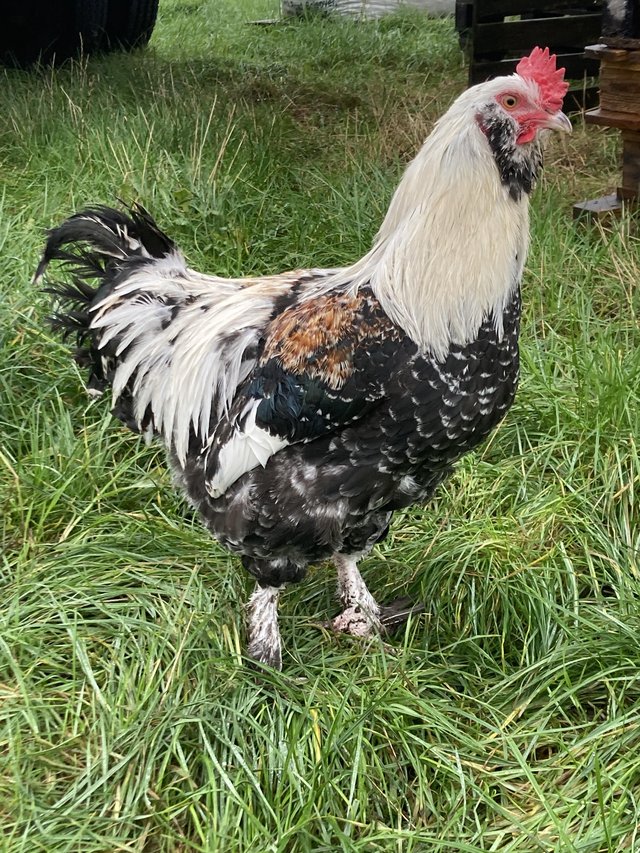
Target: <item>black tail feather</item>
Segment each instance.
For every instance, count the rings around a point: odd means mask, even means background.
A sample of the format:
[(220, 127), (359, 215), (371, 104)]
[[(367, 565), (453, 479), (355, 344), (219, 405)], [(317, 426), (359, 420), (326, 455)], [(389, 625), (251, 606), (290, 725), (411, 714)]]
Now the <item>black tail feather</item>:
[[(37, 282), (41, 278), (50, 262), (54, 260), (74, 266), (76, 274), (90, 277), (104, 269), (105, 264), (127, 261), (134, 257), (161, 258), (175, 250), (175, 245), (158, 227), (148, 212), (137, 204), (123, 211), (100, 205), (82, 210), (48, 232), (45, 248), (34, 277)], [(63, 247), (74, 244), (75, 250), (69, 253)]]
[(65, 272), (67, 281), (49, 281), (44, 289), (55, 296), (63, 311), (55, 313), (53, 318), (56, 328), (75, 330), (89, 320), (87, 312), (102, 286), (110, 280), (115, 284), (120, 271), (136, 263), (145, 263), (151, 259), (164, 257), (175, 250), (175, 244), (160, 230), (146, 210), (139, 205), (134, 205), (125, 212), (104, 206), (96, 206), (82, 210), (48, 232), (45, 248), (34, 277), (36, 283), (42, 279), (50, 262), (57, 261)]
[(96, 206), (82, 210), (48, 232), (45, 248), (34, 277), (34, 283), (40, 283), (50, 263), (56, 262), (62, 274), (62, 280), (51, 280), (48, 275), (43, 289), (54, 296), (54, 310), (48, 319), (53, 329), (66, 338), (76, 335), (77, 349), (74, 357), (79, 364), (90, 367), (88, 388), (100, 392), (108, 385), (112, 368), (107, 357), (93, 346), (90, 327), (92, 306), (104, 296), (127, 274), (135, 267), (165, 256), (176, 250), (175, 244), (160, 230), (146, 210), (137, 204), (123, 211), (104, 206)]

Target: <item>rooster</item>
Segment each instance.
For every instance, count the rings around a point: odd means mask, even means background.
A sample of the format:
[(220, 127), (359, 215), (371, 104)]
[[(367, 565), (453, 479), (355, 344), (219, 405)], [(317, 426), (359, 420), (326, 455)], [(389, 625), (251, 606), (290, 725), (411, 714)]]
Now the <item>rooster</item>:
[(298, 270), (272, 276), (230, 279), (201, 274), (188, 267), (182, 254), (139, 205), (125, 211), (98, 206), (81, 211), (50, 231), (36, 277), (39, 282), (51, 260), (61, 262), (62, 281), (45, 281), (58, 300), (52, 322), (64, 335), (77, 335), (77, 360), (89, 368), (88, 390), (97, 396), (110, 387), (115, 415), (133, 430), (164, 442), (176, 480), (214, 537), (236, 554), (257, 582), (247, 607), (249, 656), (278, 669), (283, 661), (276, 606), (283, 587), (302, 580), (309, 565), (331, 558), (336, 566), (343, 611), (332, 621), (333, 629), (365, 638), (403, 615), (396, 607), (382, 608), (365, 585), (356, 563), (386, 534), (394, 510), (427, 502), (461, 456), (482, 442), (512, 405), (518, 381), (519, 287), (528, 247), (529, 197), (542, 165), (541, 144), (548, 131), (571, 131), (571, 125), (561, 108), (567, 85), (548, 50), (535, 49), (517, 65), (516, 73), (479, 84), (462, 93), (442, 117), (403, 176), (370, 251), (348, 268)]

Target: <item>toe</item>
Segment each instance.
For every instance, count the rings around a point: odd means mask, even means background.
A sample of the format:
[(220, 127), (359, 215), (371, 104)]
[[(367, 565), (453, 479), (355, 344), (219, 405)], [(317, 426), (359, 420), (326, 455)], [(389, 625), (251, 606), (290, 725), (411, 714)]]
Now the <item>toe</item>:
[(347, 608), (332, 621), (331, 626), (335, 632), (340, 632), (347, 633), (353, 636), (362, 637), (368, 637), (379, 631), (380, 625), (376, 617), (368, 614), (355, 605)]
[(385, 631), (392, 631), (402, 625), (412, 616), (420, 613), (425, 610), (425, 605), (421, 603), (414, 603), (408, 598), (400, 598), (380, 608), (380, 621), (382, 626)]

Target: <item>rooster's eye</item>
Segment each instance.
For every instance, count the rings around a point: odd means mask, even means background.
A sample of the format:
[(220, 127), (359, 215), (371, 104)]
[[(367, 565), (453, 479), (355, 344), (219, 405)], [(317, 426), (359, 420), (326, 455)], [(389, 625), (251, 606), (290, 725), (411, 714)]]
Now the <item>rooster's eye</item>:
[(502, 104), (506, 109), (511, 110), (517, 106), (518, 102), (518, 98), (513, 95), (505, 95), (502, 99)]

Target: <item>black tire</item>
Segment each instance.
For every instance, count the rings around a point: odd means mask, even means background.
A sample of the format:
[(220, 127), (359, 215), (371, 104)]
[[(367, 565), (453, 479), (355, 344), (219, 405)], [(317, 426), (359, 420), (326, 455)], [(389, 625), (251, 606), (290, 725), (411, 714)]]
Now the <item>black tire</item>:
[(116, 49), (131, 50), (146, 45), (152, 34), (156, 22), (159, 0), (109, 0), (109, 5), (106, 29), (106, 41), (108, 49)]
[(45, 63), (58, 63), (75, 56), (99, 49), (103, 42), (105, 28), (107, 23), (108, 0), (30, 0), (21, 0), (11, 4), (11, 9), (3, 18), (0, 34), (0, 62), (15, 67), (27, 67), (39, 61)]
[(102, 49), (107, 22), (108, 4), (109, 0), (74, 0), (70, 3), (68, 1), (60, 5), (67, 7), (71, 6), (70, 15), (66, 20), (66, 24), (55, 45), (55, 62), (93, 53)]

